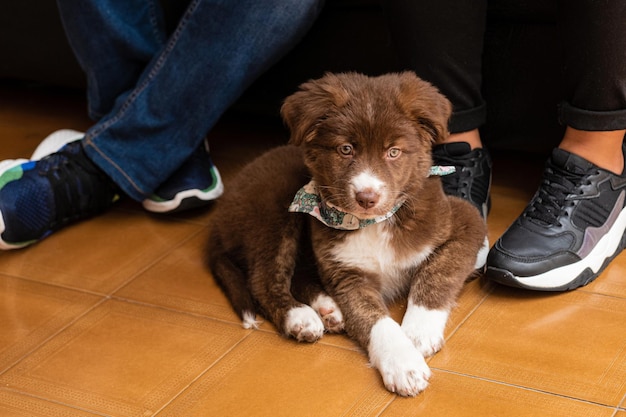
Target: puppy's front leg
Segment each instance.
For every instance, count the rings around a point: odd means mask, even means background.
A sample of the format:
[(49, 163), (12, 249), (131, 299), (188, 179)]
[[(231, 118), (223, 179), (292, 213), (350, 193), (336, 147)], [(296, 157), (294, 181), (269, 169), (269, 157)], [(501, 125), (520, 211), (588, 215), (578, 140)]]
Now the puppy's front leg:
[(474, 261), (480, 243), (473, 242), (474, 249), (471, 245), (458, 238), (449, 241), (440, 247), (437, 252), (427, 259), (414, 274), (409, 296), (407, 309), (402, 322), (402, 328), (419, 351), (426, 357), (431, 356), (440, 350), (444, 343), (444, 330), (451, 310), (466, 279), (474, 271)]
[(402, 330), (399, 324), (390, 317), (385, 317), (378, 320), (371, 329), (368, 350), (371, 365), (379, 370), (386, 388), (403, 396), (415, 396), (426, 388), (431, 374), (422, 354), (418, 351)]
[(449, 311), (445, 309), (439, 309), (429, 308), (419, 304), (409, 298), (407, 309), (402, 322), (402, 329), (422, 355), (426, 357), (430, 357), (436, 353), (443, 347), (444, 341), (444, 331), (449, 315)]
[(344, 313), (345, 329), (349, 336), (358, 342), (368, 353), (370, 364), (380, 372), (385, 386), (388, 390), (404, 396), (412, 396), (416, 395), (427, 387), (430, 371), (423, 357), (403, 331), (398, 323), (389, 317), (387, 308), (376, 285), (377, 279), (357, 270), (341, 270), (340, 266), (335, 266), (331, 273), (331, 280), (325, 282), (326, 288)]

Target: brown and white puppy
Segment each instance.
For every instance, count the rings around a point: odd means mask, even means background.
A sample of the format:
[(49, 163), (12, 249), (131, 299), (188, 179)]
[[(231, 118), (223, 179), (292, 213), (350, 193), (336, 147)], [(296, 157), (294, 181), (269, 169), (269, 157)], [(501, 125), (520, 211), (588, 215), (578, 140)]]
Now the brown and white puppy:
[[(439, 177), (430, 175), (432, 145), (446, 136), (451, 104), (433, 87), (410, 72), (372, 77), (350, 73), (331, 74), (302, 85), (299, 91), (286, 99), (281, 112), (291, 132), (290, 145), (278, 148), (260, 157), (242, 170), (218, 205), (213, 218), (208, 254), (210, 268), (248, 328), (256, 326), (256, 311), (275, 324), (282, 333), (311, 343), (321, 337), (324, 331), (345, 331), (367, 351), (371, 364), (379, 370), (388, 390), (411, 397), (426, 388), (431, 373), (424, 359), (442, 348), (446, 322), (464, 282), (474, 272), (478, 254), (486, 235), (485, 225), (477, 210), (466, 201), (444, 195)], [(341, 230), (328, 226), (313, 216), (287, 211), (294, 196), (312, 178), (316, 183), (322, 210), (348, 217), (364, 227), (353, 230)], [(324, 291), (311, 280), (295, 286), (294, 273), (299, 257), (311, 247)], [(387, 304), (400, 297), (408, 297), (408, 307), (400, 325), (390, 317)]]

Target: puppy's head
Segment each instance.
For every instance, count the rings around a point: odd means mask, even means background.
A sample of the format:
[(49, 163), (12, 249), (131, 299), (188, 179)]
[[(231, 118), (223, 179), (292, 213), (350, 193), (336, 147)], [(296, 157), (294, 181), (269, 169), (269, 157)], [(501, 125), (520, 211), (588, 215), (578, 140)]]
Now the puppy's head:
[(305, 148), (306, 163), (318, 185), (323, 199), (362, 218), (376, 217), (388, 212), (408, 195), (418, 192), (427, 176), (432, 163), (431, 154), (432, 145), (447, 136), (447, 124), (451, 109), (450, 103), (431, 85), (408, 72), (374, 77), (353, 73), (339, 74), (327, 74), (322, 78), (304, 83), (299, 90), (285, 100), (280, 112), (291, 132), (291, 143)]

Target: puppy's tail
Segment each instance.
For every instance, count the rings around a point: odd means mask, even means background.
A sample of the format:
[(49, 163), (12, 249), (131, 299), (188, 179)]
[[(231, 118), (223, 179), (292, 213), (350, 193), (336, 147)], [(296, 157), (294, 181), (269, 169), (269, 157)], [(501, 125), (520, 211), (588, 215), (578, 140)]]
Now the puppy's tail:
[(258, 328), (260, 323), (256, 318), (256, 306), (246, 282), (245, 272), (236, 264), (229, 254), (224, 250), (219, 237), (216, 233), (211, 233), (207, 249), (207, 260), (208, 266), (214, 278), (226, 295), (235, 311), (241, 320), (243, 327), (247, 329)]

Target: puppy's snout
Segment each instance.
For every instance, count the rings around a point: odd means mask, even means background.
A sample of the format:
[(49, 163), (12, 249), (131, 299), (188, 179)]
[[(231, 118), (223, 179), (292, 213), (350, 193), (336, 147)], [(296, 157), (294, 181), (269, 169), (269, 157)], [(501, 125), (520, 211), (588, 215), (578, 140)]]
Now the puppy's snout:
[(357, 202), (361, 207), (365, 209), (369, 209), (375, 207), (378, 203), (380, 198), (379, 194), (370, 189), (371, 190), (366, 190), (357, 192), (355, 197)]

